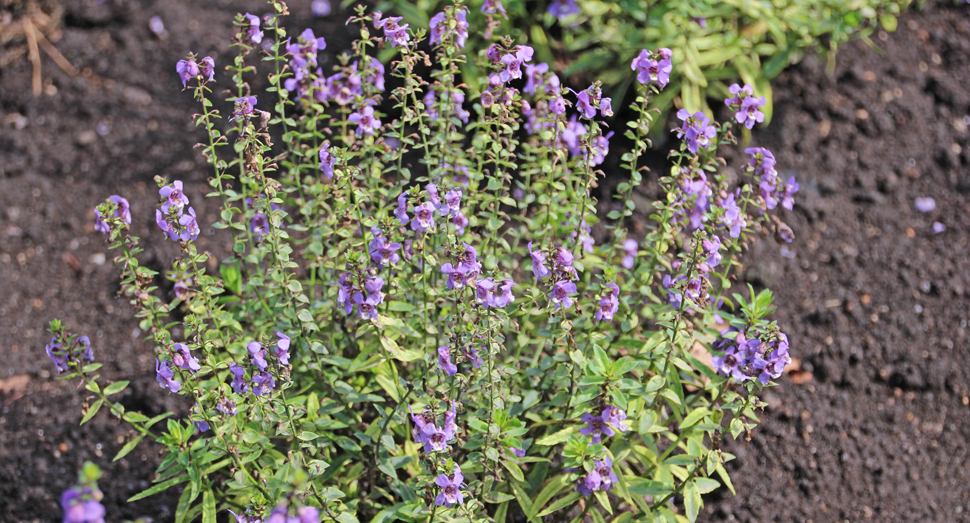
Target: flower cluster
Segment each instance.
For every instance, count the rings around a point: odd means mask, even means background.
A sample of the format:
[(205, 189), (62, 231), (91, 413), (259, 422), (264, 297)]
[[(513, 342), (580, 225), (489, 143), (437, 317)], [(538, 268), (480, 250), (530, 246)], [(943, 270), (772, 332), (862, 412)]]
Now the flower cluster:
[(214, 79), (215, 66), (213, 58), (207, 56), (197, 63), (192, 55), (186, 59), (178, 61), (176, 65), (176, 70), (183, 83), (183, 88), (186, 88), (188, 81), (201, 75), (203, 79), (203, 83), (215, 80)]
[(608, 290), (599, 300), (597, 309), (594, 316), (597, 321), (612, 322), (614, 314), (619, 310), (619, 287), (614, 283), (610, 283), (606, 285)]
[(443, 413), (441, 426), (437, 425), (434, 411), (426, 410), (416, 415), (412, 412), (411, 417), (413, 422), (412, 433), (415, 443), (423, 444), (425, 453), (441, 452), (447, 450), (449, 441), (455, 439), (458, 428), (455, 421), (456, 417), (455, 408), (453, 404), (450, 409)]
[(163, 186), (159, 191), (162, 201), (160, 208), (156, 210), (156, 224), (172, 241), (187, 241), (194, 240), (198, 237), (200, 230), (194, 209), (189, 204), (189, 200), (183, 191), (183, 183), (177, 179), (171, 185)]
[(104, 496), (96, 486), (76, 486), (64, 491), (61, 497), (61, 506), (64, 514), (63, 523), (104, 523), (105, 509), (100, 502)]
[(548, 276), (552, 279), (553, 285), (549, 295), (550, 302), (555, 309), (572, 307), (574, 301), (572, 297), (577, 291), (577, 287), (573, 280), (576, 278), (576, 270), (573, 266), (574, 256), (569, 250), (563, 247), (558, 247), (548, 255), (540, 250), (533, 250), (531, 241), (527, 246), (532, 262), (532, 272), (540, 282)]
[(763, 122), (765, 118), (765, 114), (759, 108), (767, 103), (765, 97), (756, 97), (752, 86), (747, 84), (742, 87), (738, 84), (734, 84), (729, 87), (729, 91), (734, 97), (725, 100), (725, 104), (735, 113), (735, 118), (738, 123), (749, 129), (753, 128), (755, 124)]
[(441, 12), (433, 16), (430, 21), (429, 26), (430, 32), (429, 41), (431, 45), (441, 45), (453, 41), (458, 48), (463, 48), (468, 35), (468, 31), (469, 25), (466, 20), (467, 16), (467, 9), (463, 7), (458, 8), (449, 9), (450, 15), (445, 12)]
[(584, 496), (590, 496), (596, 491), (608, 491), (620, 481), (612, 468), (612, 460), (609, 456), (605, 456), (603, 460), (594, 461), (592, 470), (588, 471), (586, 475), (578, 480), (575, 488), (577, 492)]
[(261, 20), (258, 16), (247, 13), (244, 16), (244, 22), (241, 26), (244, 28), (246, 37), (249, 42), (255, 45), (261, 44), (264, 34), (261, 29)]
[(585, 413), (580, 419), (589, 425), (580, 430), (580, 434), (591, 437), (591, 444), (597, 444), (602, 443), (603, 436), (610, 437), (615, 435), (616, 431), (623, 432), (628, 431), (628, 426), (623, 422), (627, 417), (625, 411), (616, 407), (606, 404), (600, 414)]
[(83, 360), (89, 362), (93, 362), (94, 358), (93, 349), (91, 348), (90, 339), (86, 336), (81, 336), (76, 338), (59, 336), (55, 335), (46, 346), (45, 349), (48, 356), (54, 364), (57, 371), (59, 373), (69, 370), (69, 361), (79, 362)]
[(384, 279), (377, 277), (370, 277), (356, 276), (349, 273), (345, 273), (340, 276), (338, 294), (338, 304), (344, 308), (345, 313), (349, 315), (356, 305), (359, 317), (363, 319), (378, 319), (377, 306), (384, 302), (384, 295), (382, 291), (384, 284)]
[[(448, 114), (456, 117), (466, 124), (469, 121), (470, 113), (462, 107), (465, 100), (465, 96), (463, 92), (457, 89), (452, 91), (444, 93), (444, 101), (442, 102), (448, 110)], [(434, 121), (439, 118), (439, 112), (436, 92), (433, 90), (429, 90), (422, 99), (429, 120)]]
[(755, 332), (741, 332), (732, 327), (721, 332), (721, 337), (713, 346), (714, 350), (723, 351), (723, 355), (712, 356), (712, 366), (720, 375), (729, 376), (741, 384), (756, 377), (762, 385), (781, 376), (786, 365), (792, 362), (789, 352), (789, 344), (787, 336), (780, 332), (771, 337)]
[(454, 256), (454, 263), (448, 262), (441, 266), (441, 272), (447, 276), (446, 285), (449, 290), (458, 289), (475, 285), (482, 270), (482, 264), (477, 261), (477, 250), (469, 244), (463, 243), (463, 249), (453, 254)]
[(131, 219), (130, 206), (128, 200), (118, 195), (111, 195), (105, 203), (95, 209), (96, 219), (95, 230), (103, 234), (110, 232), (110, 227), (109, 223), (105, 221), (106, 217), (119, 219), (124, 226), (131, 225)]
[(383, 29), (385, 41), (390, 43), (391, 47), (405, 47), (410, 40), (410, 36), (407, 31), (409, 24), (400, 24), (404, 17), (390, 17), (382, 19), (382, 13), (378, 12), (374, 16), (373, 24), (375, 29)]
[(653, 84), (662, 90), (669, 82), (672, 65), (671, 59), (672, 55), (672, 51), (667, 48), (661, 48), (654, 52), (644, 49), (635, 57), (631, 63), (631, 69), (637, 73), (637, 81), (645, 85)]
[(760, 195), (769, 210), (773, 209), (780, 203), (782, 207), (788, 210), (793, 210), (794, 194), (799, 190), (799, 186), (794, 177), (790, 177), (786, 183), (782, 181), (775, 168), (775, 158), (769, 150), (764, 148), (747, 148), (744, 152), (752, 156), (747, 166), (748, 172), (754, 176), (759, 188)]
[(684, 139), (691, 154), (696, 154), (700, 148), (706, 149), (712, 145), (712, 141), (717, 135), (717, 129), (706, 116), (703, 112), (698, 111), (692, 114), (686, 109), (680, 109), (676, 115), (683, 123), (681, 127), (675, 130), (678, 137)]
[[(451, 346), (444, 345), (438, 348), (438, 358), (437, 365), (446, 375), (453, 376), (459, 371), (458, 367), (452, 357), (454, 352)], [(470, 362), (476, 368), (481, 368), (483, 361), (476, 348), (470, 345), (461, 345), (458, 355), (457, 363)]]

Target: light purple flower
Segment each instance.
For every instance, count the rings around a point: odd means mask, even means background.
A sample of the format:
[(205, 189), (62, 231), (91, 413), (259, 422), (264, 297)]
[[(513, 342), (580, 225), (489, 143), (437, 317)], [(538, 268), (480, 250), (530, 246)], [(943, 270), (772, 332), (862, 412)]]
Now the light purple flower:
[(528, 242), (527, 248), (532, 259), (532, 271), (537, 279), (541, 281), (552, 273), (545, 263), (547, 257), (539, 250), (532, 250), (532, 242)]
[(942, 222), (935, 221), (932, 225), (932, 230), (934, 234), (938, 234), (944, 232), (947, 228), (945, 224), (941, 223)]
[(435, 501), (438, 506), (450, 506), (463, 503), (463, 494), (460, 489), (463, 482), (463, 476), (459, 466), (455, 463), (455, 469), (453, 473), (448, 475), (444, 474), (440, 474), (436, 479), (435, 484), (442, 489), (436, 496)]
[(408, 192), (404, 191), (397, 197), (398, 205), (395, 211), (395, 216), (400, 222), (402, 226), (407, 224), (410, 220), (409, 216), (407, 214), (407, 202)]
[(161, 363), (156, 357), (156, 379), (162, 388), (168, 388), (172, 394), (179, 391), (181, 387), (180, 382), (174, 379), (174, 372), (171, 368), (172, 361), (167, 360)]
[(233, 361), (229, 365), (229, 370), (233, 377), (231, 384), (232, 388), (236, 393), (241, 395), (246, 393), (249, 389), (248, 384), (245, 379), (245, 370)]
[(183, 193), (183, 184), (180, 180), (176, 180), (170, 185), (160, 188), (159, 195), (167, 200), (162, 205), (162, 211), (167, 213), (170, 208), (181, 209), (189, 203), (189, 198)]
[(251, 362), (262, 371), (265, 371), (268, 367), (268, 363), (265, 358), (267, 354), (261, 343), (255, 341), (247, 343), (247, 349), (251, 356)]
[(621, 263), (626, 269), (632, 269), (635, 263), (635, 259), (637, 255), (639, 246), (637, 241), (629, 238), (624, 241), (623, 246), (625, 253)]
[(329, 0), (314, 0), (311, 4), (311, 14), (315, 17), (320, 18), (328, 16), (331, 12), (332, 8)]
[(466, 20), (467, 13), (467, 9), (465, 7), (454, 9), (454, 16), (455, 26), (452, 28), (444, 12), (439, 13), (432, 17), (429, 24), (430, 31), (429, 42), (432, 45), (442, 45), (445, 40), (450, 36), (454, 36), (454, 41), (457, 47), (463, 48), (468, 35), (468, 31), (469, 25)]
[(235, 416), (238, 412), (236, 407), (234, 403), (223, 396), (219, 401), (216, 407), (218, 411), (228, 416)]
[(185, 60), (180, 60), (177, 64), (176, 69), (183, 83), (183, 89), (187, 86), (188, 81), (198, 76), (200, 71), (198, 65), (192, 58)]
[(332, 179), (334, 174), (333, 168), (335, 163), (335, 158), (329, 151), (330, 143), (328, 142), (322, 145), (319, 152), (320, 168), (328, 179)]
[(61, 504), (64, 515), (62, 523), (105, 523), (105, 508), (99, 501), (101, 493), (89, 487), (83, 487), (77, 486), (63, 492), (61, 498)]
[(412, 229), (418, 232), (423, 232), (434, 227), (434, 215), (435, 207), (433, 203), (429, 202), (425, 202), (415, 208), (415, 217), (411, 224)]
[(261, 44), (264, 35), (260, 28), (261, 21), (260, 17), (247, 13), (243, 16), (245, 16), (248, 26), (246, 29), (246, 33), (249, 39), (252, 44)]
[(379, 11), (374, 23), (375, 28), (382, 28), (384, 32), (385, 41), (390, 42), (391, 47), (405, 47), (411, 39), (407, 32), (408, 24), (400, 24), (404, 17), (391, 17), (381, 20)]
[(731, 110), (735, 112), (735, 118), (739, 124), (743, 125), (749, 129), (752, 129), (756, 123), (760, 123), (764, 121), (765, 115), (760, 111), (760, 107), (765, 105), (766, 101), (764, 97), (758, 97), (754, 96), (753, 86), (746, 84), (743, 88), (738, 84), (734, 84), (729, 87), (729, 91), (735, 97), (726, 99), (725, 103)]
[(457, 235), (460, 236), (464, 234), (465, 227), (469, 225), (468, 219), (460, 211), (452, 216), (452, 223), (456, 230)]
[(439, 357), (438, 360), (438, 365), (445, 374), (452, 376), (456, 374), (458, 370), (457, 366), (453, 362), (451, 356), (451, 347), (447, 346), (442, 346), (438, 348)]
[(500, 14), (507, 19), (506, 11), (501, 1), (502, 0), (485, 0), (481, 8), (480, 12), (488, 14)]
[(353, 297), (354, 302), (357, 304), (359, 317), (363, 319), (369, 319), (376, 320), (378, 316), (377, 306), (380, 302), (380, 297), (376, 295), (370, 295), (365, 299), (361, 292), (356, 292)]
[(442, 213), (450, 212), (453, 216), (460, 213), (460, 209), (462, 196), (462, 191), (454, 188), (445, 194), (445, 200), (446, 206), (444, 206), (439, 209)]
[(575, 0), (552, 0), (547, 7), (547, 12), (561, 21), (571, 15), (581, 14), (581, 10)]
[(289, 355), (288, 351), (292, 340), (286, 335), (281, 332), (277, 332), (276, 334), (279, 338), (276, 345), (275, 351), (279, 360), (281, 365), (289, 365)]
[(606, 408), (598, 415), (594, 415), (590, 413), (582, 414), (581, 421), (588, 423), (588, 426), (584, 427), (580, 430), (581, 435), (591, 436), (591, 442), (595, 444), (602, 442), (602, 436), (613, 437), (615, 432), (609, 423), (611, 412), (610, 408)]
[(609, 292), (602, 297), (598, 303), (598, 308), (594, 316), (597, 321), (609, 322), (613, 320), (614, 314), (618, 311), (619, 305), (618, 297), (619, 295), (619, 287), (614, 283), (606, 284)]
[(569, 295), (574, 294), (578, 291), (575, 283), (571, 281), (562, 280), (557, 282), (556, 282), (550, 295), (550, 299), (555, 309), (563, 307), (570, 308), (574, 301)]
[(173, 362), (177, 367), (188, 370), (193, 374), (200, 370), (200, 365), (197, 359), (192, 356), (188, 346), (182, 343), (175, 343), (173, 349)]
[(229, 121), (233, 121), (240, 118), (250, 118), (255, 115), (255, 106), (257, 103), (257, 98), (253, 96), (243, 97), (235, 99), (235, 108)]
[[(113, 216), (119, 218), (126, 225), (130, 225), (131, 221), (130, 204), (126, 199), (117, 195), (112, 195), (107, 199), (117, 205)], [(107, 234), (111, 229), (106, 222), (104, 222), (100, 213), (95, 207), (96, 219), (95, 229), (103, 234)]]
[(677, 117), (684, 122), (682, 126), (675, 130), (679, 138), (683, 138), (687, 143), (688, 149), (692, 154), (696, 154), (699, 148), (708, 148), (712, 143), (712, 139), (716, 137), (717, 133), (716, 128), (710, 124), (710, 120), (703, 113), (699, 111), (692, 114), (686, 109), (680, 109), (677, 113)]
[(634, 58), (631, 64), (631, 69), (637, 72), (637, 80), (642, 84), (655, 84), (662, 90), (669, 82), (670, 74), (672, 71), (672, 65), (671, 60), (672, 52), (666, 48), (660, 48), (655, 54), (646, 49), (642, 50), (637, 57)]
[(358, 125), (356, 132), (357, 136), (368, 135), (372, 135), (381, 125), (380, 119), (375, 115), (373, 106), (368, 104), (362, 107), (356, 112), (349, 115), (347, 120)]
[(253, 373), (252, 381), (253, 385), (252, 389), (254, 395), (261, 396), (273, 390), (276, 384), (272, 375), (267, 372)]

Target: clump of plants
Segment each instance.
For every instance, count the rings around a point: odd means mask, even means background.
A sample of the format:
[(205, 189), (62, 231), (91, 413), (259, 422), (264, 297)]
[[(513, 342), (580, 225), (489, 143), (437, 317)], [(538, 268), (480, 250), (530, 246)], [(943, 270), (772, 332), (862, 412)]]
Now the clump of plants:
[[(664, 0), (648, 2), (621, 0), (550, 0), (543, 2), (507, 1), (500, 11), (485, 0), (479, 13), (471, 12), (482, 26), (490, 12), (500, 15), (486, 26), (492, 31), (512, 33), (518, 40), (533, 47), (540, 61), (553, 64), (554, 70), (570, 78), (599, 79), (614, 98), (620, 99), (634, 84), (626, 64), (643, 49), (670, 48), (677, 67), (672, 73), (670, 86), (651, 100), (653, 105), (666, 113), (678, 100), (677, 106), (712, 115), (707, 100), (726, 98), (731, 84), (739, 77), (768, 101), (763, 110), (770, 121), (772, 109), (771, 80), (792, 63), (797, 62), (809, 49), (819, 49), (832, 68), (838, 47), (856, 37), (867, 41), (875, 30), (895, 31), (898, 16), (907, 9), (912, 0), (790, 0), (727, 2), (718, 0)], [(402, 12), (411, 23), (422, 24), (446, 2), (442, 0), (409, 1), (385, 0), (384, 4)], [(469, 66), (469, 75), (481, 74)]]
[[(159, 179), (159, 206), (135, 210), (118, 194), (97, 206), (98, 226), (116, 251), (124, 295), (153, 346), (159, 393), (184, 395), (195, 403), (180, 420), (169, 413), (149, 418), (112, 400), (129, 382), (101, 380), (95, 347), (54, 320), (47, 352), (64, 379), (81, 379), (90, 398), (82, 423), (105, 409), (135, 429), (114, 459), (125, 457), (147, 436), (166, 448), (154, 485), (131, 500), (180, 488), (175, 521), (213, 521), (226, 510), (239, 522), (474, 521), (671, 521), (697, 518), (704, 494), (730, 482), (722, 438), (739, 436), (757, 425), (758, 391), (780, 376), (790, 359), (788, 339), (768, 317), (771, 292), (732, 293), (730, 280), (740, 253), (756, 234), (772, 231), (784, 242), (792, 233), (772, 211), (791, 207), (798, 184), (779, 178), (771, 152), (755, 147), (734, 184), (723, 177), (717, 147), (734, 142), (733, 129), (760, 121), (763, 102), (748, 85), (731, 87), (732, 120), (722, 124), (683, 109), (670, 171), (658, 174), (663, 196), (648, 209), (636, 209), (630, 194), (645, 176), (641, 162), (656, 113), (648, 108), (680, 66), (670, 49), (644, 49), (629, 63), (638, 91), (627, 121), (606, 127), (614, 107), (599, 82), (572, 93), (530, 47), (499, 36), (484, 48), (474, 48), (465, 5), (448, 5), (423, 28), (361, 9), (349, 20), (361, 35), (329, 68), (317, 56), (328, 44), (308, 29), (293, 36), (281, 24), (286, 5), (272, 0), (272, 17), (239, 16), (231, 64), (234, 111), (226, 116), (213, 109), (216, 61), (190, 55), (176, 65), (184, 87), (200, 107), (195, 121), (205, 134), (202, 151), (211, 168), (209, 197), (219, 201), (219, 222), (202, 224), (181, 181)], [(132, 216), (153, 212), (161, 235), (182, 247), (165, 275), (140, 264), (140, 240), (127, 233)], [(622, 132), (633, 148), (620, 154), (623, 178), (614, 201), (600, 206), (593, 196), (615, 132)], [(194, 243), (203, 225), (223, 231), (232, 254), (208, 272), (209, 256)], [(470, 61), (483, 73), (470, 87), (459, 71)], [(250, 93), (248, 80), (266, 74), (270, 86), (265, 93)], [(635, 237), (625, 227), (641, 219), (645, 235)], [(174, 283), (171, 295), (158, 290), (163, 278)], [(493, 18), (503, 6), (491, 0)]]

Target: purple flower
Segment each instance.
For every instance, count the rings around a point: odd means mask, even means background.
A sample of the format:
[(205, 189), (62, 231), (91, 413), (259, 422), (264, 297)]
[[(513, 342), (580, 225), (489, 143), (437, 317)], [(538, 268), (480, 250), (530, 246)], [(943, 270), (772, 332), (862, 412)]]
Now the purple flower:
[(161, 363), (156, 357), (156, 370), (157, 374), (156, 379), (162, 388), (168, 388), (172, 394), (173, 393), (179, 392), (181, 385), (179, 381), (174, 380), (174, 372), (171, 368), (172, 361), (167, 360)]
[(587, 130), (585, 126), (577, 121), (576, 115), (573, 115), (565, 127), (561, 134), (561, 138), (569, 150), (572, 156), (577, 156), (581, 151), (581, 147), (580, 138), (586, 134)]
[(353, 295), (353, 301), (357, 304), (359, 317), (362, 319), (369, 319), (376, 320), (378, 317), (377, 305), (380, 305), (380, 297), (376, 295), (370, 295), (365, 299), (362, 294), (363, 293), (358, 292)]
[[(780, 199), (782, 207), (788, 210), (792, 210), (794, 201), (793, 196), (799, 189), (799, 186), (793, 175), (786, 183), (782, 190)], [(930, 200), (935, 208), (935, 203), (931, 198)]]
[(500, 60), (504, 65), (504, 69), (499, 72), (499, 78), (504, 83), (512, 79), (517, 79), (522, 77), (521, 66), (526, 63), (531, 61), (534, 54), (534, 49), (529, 46), (516, 46), (513, 51), (502, 56)]
[(198, 76), (199, 74), (199, 67), (193, 59), (189, 58), (190, 59), (177, 61), (176, 69), (183, 83), (183, 87), (185, 89), (189, 80)]
[(252, 389), (254, 395), (261, 396), (271, 391), (275, 388), (275, 381), (272, 375), (267, 372), (254, 373), (252, 380), (253, 385)]
[(263, 236), (269, 232), (270, 228), (270, 224), (267, 216), (262, 213), (257, 213), (250, 219), (249, 228), (255, 237), (257, 241), (261, 240)]
[(424, 446), (424, 451), (428, 453), (445, 451), (448, 447), (447, 442), (454, 438), (454, 434), (447, 431), (433, 424), (427, 424), (422, 429), (422, 435)]
[(57, 371), (59, 373), (69, 370), (67, 363), (67, 355), (60, 352), (60, 350), (62, 344), (58, 342), (57, 337), (54, 337), (49, 344), (44, 347), (48, 356), (54, 364)]
[(159, 195), (167, 200), (162, 205), (162, 211), (167, 213), (170, 208), (181, 209), (189, 203), (189, 198), (183, 193), (183, 183), (179, 180), (175, 180), (171, 185), (160, 188)]
[(411, 37), (407, 34), (408, 24), (399, 24), (404, 17), (391, 17), (381, 20), (378, 12), (374, 24), (376, 28), (383, 28), (385, 40), (391, 43), (391, 47), (406, 47)]
[(426, 186), (426, 191), (428, 195), (430, 201), (437, 211), (441, 206), (441, 201), (440, 196), (437, 189), (437, 185), (429, 182)]
[(568, 308), (572, 306), (574, 300), (568, 295), (577, 293), (577, 289), (576, 284), (570, 281), (563, 280), (556, 282), (550, 295), (550, 299), (555, 308), (558, 309), (564, 307)]
[(205, 432), (210, 430), (210, 427), (208, 423), (204, 420), (199, 420), (201, 421), (196, 421), (193, 423), (196, 429), (200, 432)]
[(541, 281), (547, 276), (551, 274), (550, 269), (545, 265), (546, 257), (542, 252), (537, 250), (535, 251), (532, 250), (532, 242), (528, 242), (527, 248), (532, 259), (532, 271), (537, 279)]
[(708, 256), (706, 262), (710, 267), (714, 267), (718, 266), (722, 259), (720, 251), (722, 244), (719, 236), (713, 235), (710, 240), (706, 238), (702, 240), (702, 247), (704, 251)]
[(260, 17), (247, 13), (243, 16), (245, 16), (248, 26), (246, 29), (246, 33), (249, 39), (252, 44), (261, 44), (263, 37), (263, 33), (260, 29), (261, 20)]
[(618, 310), (619, 306), (618, 296), (619, 294), (619, 288), (615, 283), (606, 284), (610, 291), (601, 298), (598, 303), (598, 308), (595, 314), (596, 321), (612, 322), (614, 315)]
[(460, 209), (462, 196), (462, 191), (454, 188), (445, 194), (445, 200), (446, 206), (440, 208), (439, 211), (442, 211), (442, 214), (449, 212), (454, 216), (460, 213)]
[(485, 0), (481, 8), (480, 12), (488, 14), (500, 14), (507, 19), (506, 11), (501, 1), (502, 0)]
[(944, 232), (946, 229), (946, 225), (940, 222), (936, 221), (932, 224), (932, 230), (934, 234), (938, 234)]
[(442, 346), (438, 348), (439, 358), (438, 365), (446, 375), (452, 376), (456, 374), (458, 369), (456, 365), (452, 362), (451, 353), (451, 348), (448, 346)]
[(584, 157), (588, 154), (592, 153), (592, 157), (589, 162), (591, 167), (597, 166), (603, 163), (609, 151), (609, 140), (615, 133), (610, 132), (604, 136), (605, 135), (599, 135), (594, 138), (590, 146), (590, 151), (584, 151)]
[(463, 494), (460, 490), (463, 480), (463, 476), (459, 466), (455, 463), (455, 469), (453, 473), (448, 475), (444, 474), (440, 474), (436, 479), (435, 484), (442, 489), (436, 496), (435, 501), (438, 506), (450, 506), (463, 503)]
[(594, 104), (595, 98), (591, 99), (590, 89), (580, 91), (577, 96), (577, 100), (576, 109), (585, 117), (589, 119), (594, 118), (596, 115), (597, 110)]
[(286, 335), (280, 332), (275, 333), (279, 338), (276, 345), (275, 351), (279, 360), (281, 365), (289, 365), (289, 355), (288, 351), (292, 340)]
[(433, 203), (429, 202), (425, 202), (415, 208), (415, 217), (411, 224), (412, 229), (418, 232), (423, 232), (434, 227), (434, 215), (435, 207)]
[(407, 199), (408, 195), (407, 191), (403, 191), (397, 198), (398, 206), (395, 211), (395, 216), (400, 222), (402, 226), (407, 224), (410, 220), (407, 214)]
[(401, 243), (387, 243), (385, 238), (376, 234), (374, 239), (371, 243), (369, 252), (372, 260), (378, 267), (382, 267), (385, 261), (392, 265), (398, 263), (400, 259), (400, 255), (396, 251), (401, 249)]
[[(444, 93), (444, 99), (451, 98), (451, 103), (447, 105), (447, 109), (455, 116), (467, 124), (471, 113), (462, 107), (465, 100), (465, 94), (459, 90)], [(437, 105), (437, 97), (435, 91), (428, 91), (425, 95), (422, 100), (428, 118), (433, 121), (439, 119), (439, 113)]]
[(102, 504), (98, 501), (102, 496), (101, 492), (88, 487), (80, 487), (78, 486), (64, 491), (61, 497), (61, 504), (64, 515), (63, 519), (63, 523), (104, 523), (105, 509)]
[(738, 84), (734, 84), (729, 87), (729, 92), (735, 96), (725, 100), (725, 104), (733, 111), (735, 111), (735, 118), (739, 124), (743, 125), (749, 129), (753, 128), (755, 124), (764, 121), (765, 115), (758, 109), (766, 103), (765, 97), (758, 97), (754, 96), (753, 86), (746, 84), (743, 88)]
[(463, 48), (468, 34), (469, 25), (466, 20), (467, 12), (465, 7), (454, 9), (454, 17), (455, 23), (453, 28), (448, 21), (444, 12), (439, 13), (432, 17), (429, 24), (430, 31), (429, 42), (432, 45), (442, 45), (449, 36), (454, 36), (456, 47)]
[(569, 250), (562, 247), (558, 247), (556, 251), (556, 262), (559, 266), (564, 268), (571, 267), (574, 261), (573, 254)]
[(571, 15), (581, 14), (581, 10), (575, 0), (552, 0), (547, 8), (547, 12), (561, 21)]
[(181, 231), (178, 238), (182, 241), (194, 241), (200, 233), (200, 229), (198, 225), (195, 212), (192, 207), (188, 207), (186, 212), (179, 217), (178, 221)]
[(335, 158), (329, 151), (330, 143), (328, 142), (322, 145), (319, 152), (320, 168), (328, 179), (332, 179), (334, 174), (333, 168), (335, 163)]
[(241, 395), (246, 393), (249, 389), (248, 384), (245, 379), (245, 370), (233, 361), (229, 365), (229, 370), (233, 377), (231, 384), (232, 388), (236, 393)]
[(692, 114), (686, 109), (682, 109), (677, 112), (677, 117), (684, 122), (681, 128), (675, 130), (679, 138), (683, 138), (687, 143), (688, 149), (692, 154), (696, 154), (699, 148), (707, 148), (712, 144), (711, 140), (716, 137), (717, 133), (716, 128), (710, 124), (710, 120), (700, 111)]
[(542, 63), (537, 65), (531, 64), (527, 64), (525, 73), (527, 81), (523, 91), (530, 94), (536, 95), (537, 91), (552, 93), (556, 92), (560, 87), (560, 82), (558, 76), (548, 73), (550, 66), (546, 63)]
[(588, 426), (581, 429), (580, 434), (587, 436), (591, 436), (591, 442), (595, 444), (602, 442), (602, 436), (605, 435), (611, 437), (615, 435), (615, 432), (609, 423), (611, 416), (611, 408), (605, 408), (600, 415), (595, 416), (590, 413), (585, 413), (581, 418), (582, 421), (588, 423)]
[(669, 82), (669, 78), (672, 71), (672, 65), (671, 60), (672, 52), (666, 48), (660, 48), (655, 54), (646, 49), (642, 50), (637, 57), (634, 58), (631, 64), (631, 69), (637, 72), (637, 80), (642, 84), (655, 84), (662, 90)]
[(253, 96), (243, 97), (235, 99), (235, 108), (229, 121), (233, 121), (240, 118), (250, 118), (255, 115), (255, 110), (254, 108), (257, 103), (257, 98)]
[(251, 362), (262, 371), (266, 370), (268, 366), (268, 362), (266, 360), (266, 352), (261, 343), (255, 341), (247, 343), (247, 349), (251, 356)]
[(206, 82), (214, 80), (215, 64), (213, 58), (206, 56), (199, 63), (199, 69)]
[[(925, 213), (931, 212), (936, 209), (936, 203), (934, 199), (930, 197), (920, 197), (915, 199), (915, 206), (918, 211)], [(786, 208), (791, 209), (791, 206)]]
[(635, 259), (638, 252), (638, 242), (635, 240), (629, 238), (624, 241), (623, 246), (625, 253), (625, 255), (620, 264), (627, 269), (632, 269), (635, 263)]
[(520, 448), (510, 447), (510, 451), (517, 457), (521, 458), (526, 456), (526, 452), (524, 449)]
[(368, 135), (373, 135), (376, 130), (381, 127), (381, 120), (375, 115), (373, 106), (368, 104), (358, 109), (359, 110), (348, 117), (348, 121), (358, 124), (356, 132), (357, 136)]
[(373, 295), (376, 299), (378, 304), (383, 302), (383, 296), (382, 289), (385, 281), (379, 277), (374, 277), (372, 278), (367, 278), (364, 282), (364, 290), (368, 293), (369, 297)]
[(193, 374), (200, 370), (200, 365), (197, 359), (191, 355), (191, 353), (187, 345), (180, 343), (175, 343), (173, 349), (173, 362), (177, 367), (188, 370)]
[(348, 274), (344, 273), (340, 277), (338, 285), (341, 287), (338, 290), (338, 305), (342, 305), (345, 310), (345, 314), (350, 314), (353, 309), (353, 297), (356, 292), (357, 294), (357, 289), (353, 284)]
[[(116, 207), (112, 216), (119, 218), (126, 225), (131, 225), (131, 215), (129, 202), (124, 198), (117, 195), (111, 195), (107, 200), (114, 203)], [(99, 210), (95, 207), (96, 219), (95, 229), (103, 234), (107, 234), (110, 230), (109, 225), (103, 221), (102, 216)]]
[(732, 238), (738, 238), (742, 229), (746, 226), (746, 221), (736, 201), (736, 195), (740, 195), (740, 189), (738, 192), (729, 194), (727, 198), (722, 202), (722, 206), (725, 210), (724, 215), (720, 218), (720, 222), (724, 227), (729, 229), (729, 233)]
[(465, 227), (469, 225), (468, 219), (462, 213), (458, 212), (452, 216), (452, 223), (456, 230), (457, 235), (460, 236), (464, 234)]

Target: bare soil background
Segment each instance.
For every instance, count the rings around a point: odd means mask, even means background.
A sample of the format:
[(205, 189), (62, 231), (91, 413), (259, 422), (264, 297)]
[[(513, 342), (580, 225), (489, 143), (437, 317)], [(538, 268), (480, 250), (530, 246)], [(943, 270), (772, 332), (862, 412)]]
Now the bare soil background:
[[(793, 355), (803, 362), (798, 385), (788, 375), (763, 395), (771, 405), (751, 438), (725, 444), (739, 458), (730, 466), (737, 497), (722, 489), (707, 497), (702, 521), (965, 521), (970, 507), (970, 346), (968, 336), (970, 193), (970, 11), (941, 2), (901, 17), (898, 31), (873, 39), (878, 51), (859, 41), (842, 49), (833, 75), (812, 55), (775, 81), (775, 115), (770, 127), (754, 131), (751, 144), (774, 150), (782, 173), (795, 175), (801, 185), (794, 211), (784, 216), (798, 238), (783, 250), (771, 240), (758, 241), (747, 255), (741, 280), (776, 291), (776, 318), (791, 338)], [(146, 444), (118, 463), (109, 461), (125, 442), (126, 430), (104, 413), (79, 428), (82, 397), (71, 382), (56, 381), (44, 350), (46, 321), (59, 316), (73, 332), (89, 334), (106, 378), (133, 380), (120, 401), (149, 415), (188, 406), (155, 386), (152, 353), (124, 301), (116, 299), (117, 273), (102, 237), (93, 231), (93, 207), (110, 194), (124, 194), (132, 203), (134, 234), (144, 238), (147, 265), (161, 270), (178, 250), (156, 230), (151, 210), (157, 201), (152, 176), (183, 179), (203, 224), (214, 222), (216, 208), (203, 200), (209, 170), (192, 146), (203, 136), (190, 122), (195, 109), (189, 93), (181, 93), (173, 64), (191, 50), (227, 62), (234, 13), (266, 11), (261, 1), (92, 0), (63, 2), (63, 23), (56, 46), (83, 74), (71, 78), (42, 52), (44, 95), (31, 96), (31, 64), (25, 57), (0, 70), (0, 357), (0, 521), (57, 521), (59, 493), (72, 484), (79, 464), (88, 459), (102, 465), (109, 522), (149, 515), (157, 522), (170, 521), (178, 492), (127, 504), (123, 501), (149, 485), (159, 460), (158, 449)], [(288, 28), (312, 27), (338, 53), (351, 35), (340, 14), (312, 20), (307, 2), (292, 1)], [(161, 40), (147, 28), (151, 17), (161, 16), (169, 35)], [(934, 197), (937, 210), (922, 214), (913, 207), (916, 197)], [(203, 229), (199, 247), (219, 253), (213, 229)], [(728, 151), (729, 165), (740, 166), (743, 155)], [(932, 222), (944, 223), (947, 231), (934, 235)], [(648, 199), (654, 190), (648, 183), (640, 196)], [(3, 2), (14, 14), (20, 3)]]

